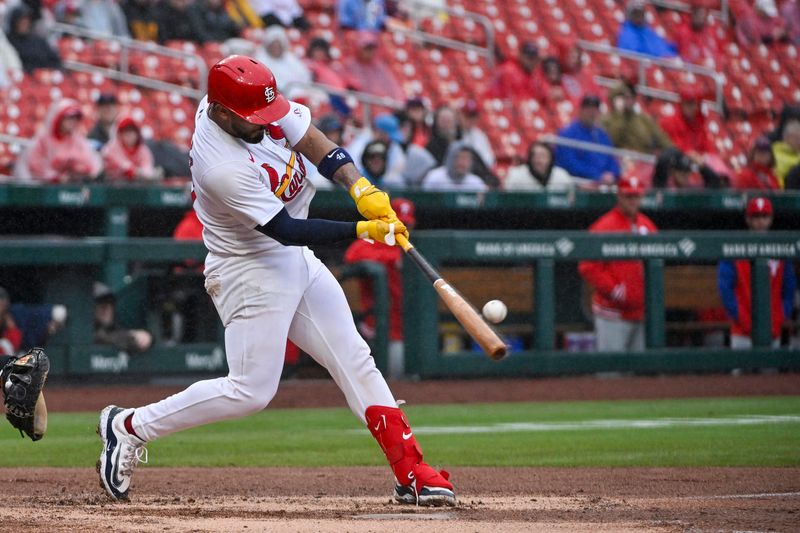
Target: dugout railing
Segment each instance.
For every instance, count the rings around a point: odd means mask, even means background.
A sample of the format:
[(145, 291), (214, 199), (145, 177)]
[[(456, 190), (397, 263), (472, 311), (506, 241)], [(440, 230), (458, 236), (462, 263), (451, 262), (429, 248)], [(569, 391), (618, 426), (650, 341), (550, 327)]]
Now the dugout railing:
[[(442, 349), (442, 325), (449, 319), (441, 313), (435, 292), (410, 263), (404, 266), (406, 374), (428, 377), (450, 377), (583, 374), (602, 372), (661, 373), (672, 372), (729, 371), (733, 369), (772, 368), (800, 370), (800, 351), (770, 348), (767, 272), (769, 258), (799, 259), (800, 255), (800, 234), (792, 230), (759, 235), (749, 232), (665, 232), (651, 236), (591, 235), (583, 231), (536, 232), (524, 231), (437, 231), (415, 231), (413, 242), (435, 267), (460, 264), (504, 266), (523, 265), (533, 268), (533, 285), (517, 289), (533, 291), (533, 312), (527, 318), (535, 336), (530, 350), (513, 350), (505, 360), (495, 363), (473, 350), (445, 354)], [(56, 336), (48, 347), (54, 360), (53, 375), (79, 377), (87, 374), (154, 377), (188, 373), (219, 373), (225, 371), (222, 342), (171, 345), (158, 344), (141, 356), (91, 344), (93, 319), (92, 284), (110, 263), (129, 266), (142, 263), (170, 265), (190, 259), (203, 261), (206, 251), (201, 243), (152, 238), (0, 238), (0, 264), (6, 281), (15, 277), (11, 269), (35, 270), (40, 287), (36, 292), (41, 301), (63, 303), (70, 309), (67, 328)], [(555, 288), (558, 269), (582, 259), (640, 259), (646, 262), (647, 350), (642, 353), (569, 353), (555, 349)], [(664, 268), (667, 262), (708, 262), (741, 258), (753, 261), (754, 349), (746, 350), (665, 347)], [(145, 293), (137, 283), (140, 278), (134, 270), (126, 270), (120, 291), (121, 315), (148, 308)], [(477, 276), (471, 283), (487, 282)], [(381, 354), (378, 365), (386, 365)]]
[[(598, 235), (575, 231), (541, 232), (508, 232), (427, 231), (414, 233), (415, 246), (437, 268), (448, 265), (511, 266), (526, 265), (533, 269), (533, 285), (519, 289), (533, 291), (533, 311), (527, 319), (534, 333), (531, 349), (514, 351), (503, 361), (493, 362), (475, 350), (445, 351), (444, 324), (454, 320), (437, 305), (437, 297), (424, 277), (409, 268), (404, 279), (406, 292), (415, 296), (407, 300), (405, 312), (406, 372), (424, 377), (454, 376), (582, 374), (604, 372), (663, 373), (765, 368), (800, 369), (800, 352), (785, 348), (771, 349), (768, 268), (769, 259), (788, 259), (794, 261), (800, 258), (800, 233), (793, 231), (760, 234), (749, 232), (666, 232), (644, 236), (621, 234)], [(556, 272), (569, 263), (591, 260), (641, 260), (645, 262), (646, 351), (641, 353), (569, 353), (555, 349)], [(734, 351), (726, 348), (686, 348), (665, 346), (664, 270), (666, 262), (692, 263), (699, 262), (714, 263), (723, 259), (745, 259), (752, 261), (753, 327), (753, 350)], [(471, 283), (485, 283), (490, 280), (472, 279)], [(472, 302), (479, 308), (484, 301)]]

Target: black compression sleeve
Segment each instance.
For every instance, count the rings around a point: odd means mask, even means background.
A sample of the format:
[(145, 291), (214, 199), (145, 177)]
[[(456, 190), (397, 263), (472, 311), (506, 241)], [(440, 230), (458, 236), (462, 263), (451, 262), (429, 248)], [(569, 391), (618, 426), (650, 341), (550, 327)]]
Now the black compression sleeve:
[(7, 364), (11, 361), (15, 359), (15, 357), (13, 356), (0, 356), (0, 371)]
[(356, 222), (344, 222), (321, 219), (293, 219), (284, 208), (263, 226), (257, 226), (255, 229), (287, 246), (301, 246), (317, 244), (322, 244), (356, 238)]

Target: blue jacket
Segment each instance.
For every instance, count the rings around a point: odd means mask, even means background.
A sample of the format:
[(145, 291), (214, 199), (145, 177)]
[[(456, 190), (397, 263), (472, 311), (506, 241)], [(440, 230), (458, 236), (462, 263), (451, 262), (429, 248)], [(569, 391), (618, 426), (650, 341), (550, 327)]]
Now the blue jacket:
[(618, 37), (617, 47), (623, 49), (632, 51), (657, 57), (673, 57), (677, 55), (676, 46), (664, 39), (648, 26), (636, 26), (627, 21), (621, 25)]
[[(614, 156), (559, 145), (556, 150), (556, 165), (568, 171), (571, 175), (594, 180), (598, 180), (604, 172), (612, 172), (616, 178), (620, 176), (620, 167)], [(559, 132), (559, 136), (582, 141), (595, 143), (614, 147), (608, 135), (602, 128), (595, 126), (589, 130), (577, 120)]]
[(338, 16), (339, 26), (343, 28), (357, 30), (367, 30), (376, 31), (384, 29), (385, 25), (386, 12), (384, 0), (372, 0), (368, 2), (364, 0), (340, 0), (338, 7)]

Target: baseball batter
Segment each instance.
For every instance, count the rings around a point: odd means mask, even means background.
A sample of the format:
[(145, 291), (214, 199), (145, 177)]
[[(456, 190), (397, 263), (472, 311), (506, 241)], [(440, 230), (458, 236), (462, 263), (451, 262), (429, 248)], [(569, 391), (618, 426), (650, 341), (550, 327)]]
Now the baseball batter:
[[(178, 431), (220, 420), (245, 416), (265, 409), (278, 389), (287, 337), (325, 367), (345, 394), (349, 407), (367, 426), (390, 462), (396, 480), (394, 496), (398, 502), (425, 505), (455, 505), (456, 499), (446, 471), (438, 472), (426, 464), (408, 422), (372, 359), (367, 343), (358, 335), (347, 301), (336, 279), (305, 245), (363, 238), (394, 245), (395, 235), (408, 233), (391, 208), (388, 196), (359, 175), (349, 155), (311, 124), (310, 110), (279, 95), (271, 70), (247, 56), (229, 56), (210, 68), (207, 95), (197, 109), (190, 159), (195, 209), (204, 227), (203, 240), (209, 252), (205, 264), (205, 286), (225, 327), (225, 345), (229, 372), (226, 377), (197, 382), (181, 392), (156, 403), (131, 410), (111, 405), (101, 411), (98, 432), (104, 445), (97, 465), (102, 486), (113, 499), (127, 499), (133, 469), (147, 458), (145, 443)], [(327, 178), (347, 187), (365, 221), (345, 222), (306, 218), (315, 187), (306, 179), (309, 160)]]

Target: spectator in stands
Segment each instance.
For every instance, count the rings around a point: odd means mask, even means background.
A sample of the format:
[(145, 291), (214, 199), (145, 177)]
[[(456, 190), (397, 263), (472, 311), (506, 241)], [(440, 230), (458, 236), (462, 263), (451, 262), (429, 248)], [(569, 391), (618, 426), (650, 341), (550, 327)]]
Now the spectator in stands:
[(784, 129), (786, 124), (792, 121), (800, 121), (800, 104), (792, 104), (784, 101), (779, 117), (777, 126), (773, 130), (766, 134), (772, 143), (782, 140)]
[(800, 163), (800, 120), (790, 120), (784, 126), (781, 140), (773, 143), (772, 149), (775, 159), (775, 172), (782, 184), (790, 169)]
[[(359, 238), (347, 248), (343, 260), (349, 264), (365, 261), (370, 261), (382, 264), (386, 271), (389, 296), (389, 350), (388, 371), (389, 377), (396, 378), (401, 377), (404, 371), (403, 299), (402, 271), (403, 253), (401, 248), (380, 243), (371, 243)], [(400, 221), (409, 229), (413, 229), (416, 224), (414, 204), (409, 200), (399, 197), (390, 202)], [(362, 311), (370, 312), (375, 308), (375, 297), (371, 279), (361, 278), (359, 285), (359, 292)], [(358, 324), (360, 332), (370, 341), (375, 335), (375, 319), (374, 312), (367, 315), (363, 321)]]
[(475, 100), (469, 99), (464, 104), (461, 109), (460, 121), (462, 134), (460, 140), (464, 142), (473, 149), (487, 168), (493, 167), (496, 161), (494, 152), (487, 136), (483, 130), (479, 127), (480, 113), (480, 108)]
[(786, 177), (784, 183), (784, 190), (790, 190), (795, 191), (800, 190), (800, 163), (791, 168)]
[(361, 164), (359, 168), (362, 170), (362, 174), (373, 183), (382, 188), (390, 188), (394, 186), (402, 187), (402, 182), (395, 184), (387, 183), (386, 178), (389, 144), (380, 140), (373, 140), (366, 145), (361, 156)]
[(655, 165), (651, 182), (654, 188), (672, 190), (700, 189), (705, 188), (714, 189), (726, 186), (726, 177), (718, 174), (708, 166), (693, 162), (685, 153), (674, 147), (669, 147), (659, 154)]
[(77, 182), (94, 179), (98, 176), (102, 168), (99, 156), (93, 149), (81, 128), (80, 122), (83, 116), (80, 106), (73, 100), (65, 99), (52, 106), (47, 118), (30, 146), (18, 160), (15, 170), (15, 176), (21, 181), (36, 181), (48, 183), (60, 183)]
[(116, 125), (114, 134), (111, 139), (102, 149), (102, 155), (105, 168), (105, 177), (107, 181), (117, 182), (148, 181), (160, 180), (163, 175), (163, 170), (154, 166), (153, 154), (144, 142), (139, 124), (131, 116), (122, 116)]
[(22, 331), (17, 327), (10, 310), (10, 298), (8, 292), (2, 287), (0, 287), (0, 356), (6, 356), (15, 355), (19, 352), (22, 341)]
[(659, 189), (676, 190), (698, 188), (696, 182), (692, 183), (692, 162), (687, 155), (675, 148), (670, 148), (661, 153), (656, 162), (652, 179), (652, 187)]
[(579, 46), (576, 39), (565, 39), (557, 42), (561, 72), (561, 85), (567, 99), (577, 106), (586, 94), (600, 94), (600, 88), (594, 80), (595, 73), (593, 69), (586, 65), (584, 61), (585, 53)]
[(422, 182), (422, 189), (427, 191), (472, 192), (484, 192), (488, 190), (486, 183), (477, 175), (472, 173), (471, 169), (473, 165), (474, 153), (465, 143), (458, 141), (450, 145), (444, 165), (433, 169), (426, 175)]
[(374, 33), (364, 31), (358, 33), (355, 39), (356, 43), (356, 55), (344, 58), (341, 71), (349, 85), (357, 90), (379, 96), (383, 96), (404, 102), (406, 98), (404, 91), (385, 61), (382, 60), (378, 52), (379, 39)]
[(785, 23), (779, 15), (775, 0), (756, 0), (752, 8), (748, 2), (741, 2), (741, 9), (740, 16), (736, 23), (736, 36), (742, 45), (770, 44), (788, 39)]
[(277, 82), (279, 91), (290, 96), (296, 95), (304, 89), (290, 86), (294, 83), (301, 83), (306, 84), (312, 81), (311, 72), (303, 61), (292, 52), (286, 32), (283, 26), (277, 25), (272, 25), (265, 30), (262, 37), (262, 46), (255, 52), (255, 59), (268, 66), (274, 75)]
[(796, 0), (786, 0), (782, 5), (780, 9), (781, 18), (785, 23), (788, 38), (791, 43), (796, 45), (800, 45), (800, 1)]
[(781, 186), (780, 182), (774, 172), (775, 160), (769, 139), (765, 136), (761, 134), (754, 142), (748, 157), (748, 164), (738, 174), (737, 179), (735, 184), (737, 189), (754, 190), (780, 190)]
[(306, 64), (312, 75), (313, 81), (339, 89), (347, 89), (347, 84), (341, 74), (330, 66), (334, 61), (331, 55), (329, 41), (322, 37), (316, 37), (310, 41), (307, 49)]
[(439, 165), (443, 164), (450, 144), (461, 138), (462, 134), (458, 115), (455, 110), (447, 105), (443, 105), (434, 111), (432, 125), (432, 131), (428, 142), (426, 148), (436, 160)]
[(645, 10), (647, 4), (646, 0), (629, 0), (626, 7), (626, 19), (620, 27), (617, 42), (617, 47), (626, 50), (657, 57), (673, 57), (677, 55), (675, 45), (667, 41), (649, 26), (646, 21)]
[(427, 118), (428, 117), (427, 108), (421, 99), (415, 98), (407, 102), (405, 111), (397, 113), (400, 124), (400, 130), (405, 140), (404, 147), (406, 160), (402, 176), (405, 188), (417, 188), (427, 173), (438, 165), (435, 159), (425, 147), (430, 137), (430, 129)]
[(2, 28), (2, 24), (0, 22), (0, 90), (8, 87), (13, 79), (21, 76), (22, 72), (22, 62), (16, 50), (8, 40), (5, 33)]
[(407, 188), (416, 188), (420, 187), (423, 180), (429, 172), (438, 166), (435, 159), (428, 150), (423, 147), (413, 144), (408, 144), (406, 148), (406, 162), (405, 167), (402, 173), (403, 182)]
[(60, 57), (54, 48), (42, 37), (33, 31), (33, 16), (31, 10), (23, 4), (14, 8), (11, 12), (8, 23), (9, 29), (7, 38), (18, 54), (24, 70), (28, 72), (41, 68), (60, 69), (62, 65)]
[[(565, 169), (570, 175), (603, 183), (613, 183), (620, 176), (620, 166), (614, 157), (610, 155), (566, 146), (559, 146), (556, 151), (556, 165)], [(559, 136), (569, 139), (592, 143), (611, 148), (614, 147), (607, 133), (597, 123), (600, 116), (600, 99), (595, 95), (587, 95), (582, 99), (576, 120), (571, 124), (559, 132)]]
[(541, 62), (538, 46), (532, 41), (526, 41), (520, 46), (518, 57), (505, 60), (496, 68), (494, 76), (490, 83), (486, 96), (492, 98), (514, 99), (512, 100), (543, 99), (543, 92), (544, 78), (540, 66)]
[(155, 41), (159, 39), (159, 19), (157, 4), (156, 0), (121, 0), (121, 6), (126, 18), (131, 35), (137, 40), (150, 41)]
[(88, 134), (88, 139), (95, 144), (95, 149), (99, 151), (110, 139), (112, 130), (119, 114), (119, 103), (116, 95), (112, 93), (101, 93), (95, 101), (96, 111), (96, 122)]
[(141, 329), (128, 329), (120, 327), (116, 320), (116, 297), (109, 287), (102, 283), (96, 281), (93, 288), (93, 293), (95, 309), (95, 318), (94, 343), (104, 345), (110, 345), (124, 351), (136, 353), (146, 351), (152, 344), (152, 336), (148, 331)]
[(716, 150), (707, 133), (705, 117), (701, 109), (702, 92), (698, 88), (691, 86), (686, 86), (679, 90), (680, 98), (679, 111), (670, 116), (664, 116), (660, 121), (660, 126), (667, 134), (676, 147), (683, 151), (695, 162), (702, 163), (705, 154), (715, 154)]
[(210, 41), (215, 42), (221, 42), (231, 38), (235, 38), (239, 36), (244, 26), (244, 21), (239, 17), (237, 21), (232, 17), (226, 4), (225, 0), (199, 0), (197, 9), (203, 25), (205, 37)]
[(549, 56), (544, 59), (542, 63), (543, 83), (542, 88), (543, 92), (542, 99), (546, 104), (554, 105), (565, 100), (569, 100), (563, 87), (562, 82), (562, 70), (560, 60), (554, 56)]
[(695, 2), (690, 4), (690, 17), (675, 29), (676, 46), (680, 57), (688, 63), (697, 64), (713, 68), (721, 64), (721, 53), (720, 44), (713, 30), (707, 23), (708, 15), (707, 8), (701, 3)]
[(653, 154), (672, 146), (670, 139), (649, 114), (637, 110), (636, 97), (633, 86), (621, 81), (609, 92), (609, 99), (611, 111), (601, 119), (601, 124), (608, 134), (615, 147)]
[[(619, 352), (641, 351), (645, 349), (644, 334), (644, 266), (642, 261), (621, 260), (617, 261), (581, 261), (578, 267), (580, 275), (594, 289), (592, 300), (597, 350)], [(657, 229), (654, 223), (639, 210), (645, 187), (640, 177), (625, 177), (620, 180), (617, 195), (617, 205), (588, 228), (591, 233), (629, 233), (640, 235), (655, 233)]]
[(78, 24), (90, 30), (115, 36), (129, 37), (129, 32), (127, 22), (123, 11), (118, 3), (114, 0), (83, 0), (80, 4), (80, 15)]
[(319, 119), (317, 126), (330, 140), (339, 146), (343, 146), (346, 144), (344, 140), (344, 125), (340, 119), (334, 114), (327, 114)]
[(224, 0), (224, 5), (226, 10), (233, 21), (242, 28), (264, 28), (263, 20), (256, 14), (249, 0)]
[(405, 108), (405, 114), (408, 123), (409, 129), (407, 137), (408, 143), (414, 145), (421, 147), (425, 147), (429, 141), (431, 136), (431, 128), (428, 122), (429, 116), (428, 107), (423, 99), (419, 97), (415, 97), (407, 100)]
[[(748, 349), (753, 347), (751, 336), (752, 329), (751, 262), (747, 258), (733, 261), (720, 261), (718, 269), (718, 280), (720, 295), (727, 313), (731, 321), (731, 349)], [(784, 320), (790, 318), (792, 314), (796, 279), (791, 261), (770, 259), (769, 264), (769, 292), (770, 298), (772, 347), (780, 347), (781, 331)], [(773, 211), (772, 204), (768, 198), (758, 197), (749, 200), (745, 213), (745, 220), (751, 232), (765, 233), (770, 230), (773, 220)]]
[[(371, 128), (365, 129), (356, 136), (346, 148), (355, 162), (361, 162), (365, 147), (372, 141), (380, 141), (388, 145), (387, 158), (387, 168), (384, 174), (384, 185), (391, 187), (403, 188), (404, 182), (402, 177), (406, 162), (406, 157), (402, 146), (405, 142), (401, 132), (399, 119), (391, 113), (384, 113), (375, 117)], [(356, 165), (363, 173), (364, 169), (361, 164)]]
[(50, 31), (55, 20), (52, 11), (52, 0), (7, 0), (4, 2), (10, 10), (20, 5), (27, 7), (32, 18), (33, 32), (46, 39), (50, 36)]
[(386, 21), (386, 8), (384, 0), (339, 0), (337, 8), (338, 23), (340, 28), (348, 30), (382, 31), (385, 27)]
[(162, 169), (164, 178), (181, 178), (188, 181), (190, 179), (189, 158), (188, 150), (179, 147), (174, 143), (166, 139), (151, 139), (145, 141), (147, 146), (153, 154), (155, 167)]
[(527, 159), (524, 164), (516, 166), (510, 168), (505, 178), (504, 189), (508, 191), (566, 191), (574, 189), (575, 185), (574, 181), (567, 171), (560, 167), (556, 166), (553, 150), (550, 146), (540, 141), (535, 141), (529, 146)]
[(249, 0), (253, 10), (262, 20), (265, 27), (277, 24), (286, 28), (294, 26), (302, 31), (308, 30), (311, 26), (304, 14), (303, 8), (297, 0)]
[(198, 7), (193, 4), (191, 0), (163, 0), (158, 6), (157, 18), (158, 32), (158, 42), (165, 43), (172, 41), (190, 41), (198, 43), (202, 43), (208, 40), (203, 22)]
[[(310, 73), (313, 82), (329, 86), (341, 90), (348, 89), (347, 83), (338, 70), (333, 67), (335, 63), (330, 50), (330, 44), (327, 39), (320, 37), (316, 37), (309, 42), (305, 63)], [(326, 94), (325, 96), (328, 100), (331, 106), (336, 112), (346, 115), (350, 114), (350, 109), (344, 97), (338, 95)]]

